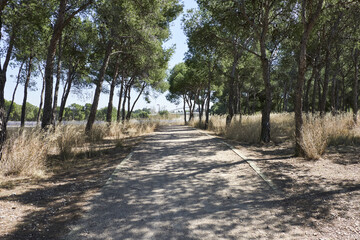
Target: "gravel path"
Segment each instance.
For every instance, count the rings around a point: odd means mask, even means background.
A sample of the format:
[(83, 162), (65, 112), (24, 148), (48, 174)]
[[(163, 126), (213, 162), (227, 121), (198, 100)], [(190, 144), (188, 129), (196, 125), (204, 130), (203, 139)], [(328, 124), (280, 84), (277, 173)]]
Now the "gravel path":
[(191, 128), (183, 126), (166, 126), (146, 138), (144, 142), (135, 149), (131, 158), (119, 165), (112, 178), (102, 190), (89, 204), (89, 211), (76, 225), (72, 226), (72, 232), (65, 238), (69, 240), (82, 239), (223, 239), (316, 239), (316, 234), (304, 226), (300, 225), (293, 216), (286, 211), (286, 200), (277, 195), (250, 167), (247, 163), (217, 139), (203, 134)]

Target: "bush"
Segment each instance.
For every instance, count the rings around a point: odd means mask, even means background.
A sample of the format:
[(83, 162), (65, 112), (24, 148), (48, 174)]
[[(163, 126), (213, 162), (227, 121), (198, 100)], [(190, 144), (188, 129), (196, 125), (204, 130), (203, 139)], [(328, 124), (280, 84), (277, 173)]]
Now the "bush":
[(168, 118), (169, 116), (169, 112), (166, 110), (161, 110), (163, 111), (159, 111), (159, 115), (163, 118)]

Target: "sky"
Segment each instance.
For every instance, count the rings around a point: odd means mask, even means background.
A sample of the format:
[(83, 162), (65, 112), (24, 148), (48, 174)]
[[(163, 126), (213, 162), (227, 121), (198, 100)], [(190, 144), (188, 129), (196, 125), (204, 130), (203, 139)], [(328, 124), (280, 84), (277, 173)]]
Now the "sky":
[[(186, 37), (183, 32), (181, 25), (181, 19), (188, 9), (197, 8), (196, 0), (183, 0), (184, 10), (182, 14), (170, 25), (171, 37), (168, 41), (164, 43), (164, 47), (169, 47), (175, 44), (175, 51), (169, 63), (169, 70), (178, 63), (183, 61), (185, 52), (188, 50), (187, 45)], [(162, 94), (158, 93), (151, 93), (150, 103), (148, 103), (141, 97), (135, 107), (135, 109), (149, 108), (157, 110), (166, 110), (170, 111), (181, 107), (171, 103), (166, 100), (166, 93)], [(6, 100), (11, 100), (12, 98), (13, 91), (15, 87), (18, 68), (9, 68), (7, 75), (7, 80), (4, 93)], [(81, 97), (71, 93), (67, 101), (67, 106), (73, 103), (83, 105), (86, 103), (92, 103), (95, 90), (95, 88), (84, 91)], [(33, 105), (38, 106), (40, 102), (40, 97), (42, 84), (40, 80), (35, 82), (37, 82), (36, 91), (28, 91), (28, 97), (27, 101)], [(15, 97), (15, 103), (20, 104), (21, 106), (23, 99), (23, 93), (24, 89), (22, 85), (19, 85)], [(109, 96), (110, 95), (102, 93), (100, 99), (98, 109), (105, 107), (107, 107)], [(135, 91), (130, 99), (134, 100), (138, 94)], [(117, 106), (118, 99), (114, 98), (114, 105)], [(62, 94), (62, 86), (60, 86), (59, 95), (60, 97)]]

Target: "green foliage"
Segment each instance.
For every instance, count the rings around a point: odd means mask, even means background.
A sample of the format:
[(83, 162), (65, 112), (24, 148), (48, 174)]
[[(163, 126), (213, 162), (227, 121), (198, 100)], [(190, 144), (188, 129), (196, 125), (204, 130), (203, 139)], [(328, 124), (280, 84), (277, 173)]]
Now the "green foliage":
[[(27, 103), (26, 106), (26, 121), (36, 121), (37, 117), (38, 109), (39, 108), (29, 103)], [(21, 113), (21, 105), (14, 103), (13, 102), (12, 111), (10, 112), (9, 121), (20, 121)], [(5, 101), (5, 110), (8, 112), (11, 102), (6, 100)]]
[(163, 111), (159, 111), (159, 115), (164, 118), (168, 118), (169, 116), (169, 112), (166, 110), (161, 110)]
[(135, 118), (146, 119), (150, 118), (151, 110), (148, 108), (142, 108), (144, 109), (139, 109), (134, 111), (132, 114), (132, 118)]

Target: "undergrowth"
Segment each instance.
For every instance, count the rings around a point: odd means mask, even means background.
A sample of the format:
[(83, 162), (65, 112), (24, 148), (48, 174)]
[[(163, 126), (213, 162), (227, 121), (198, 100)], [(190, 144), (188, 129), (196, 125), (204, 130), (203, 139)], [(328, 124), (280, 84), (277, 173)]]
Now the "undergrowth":
[(94, 156), (96, 151), (102, 148), (104, 139), (110, 142), (106, 147), (121, 147), (125, 138), (138, 136), (147, 133), (152, 132), (158, 126), (157, 122), (150, 121), (148, 122), (112, 123), (111, 125), (103, 123), (94, 125), (93, 129), (89, 133), (85, 133), (85, 125), (58, 125), (55, 129), (51, 129), (45, 132), (38, 128), (28, 128), (12, 130), (3, 146), (3, 154), (0, 163), (0, 174), (6, 176), (12, 175), (19, 176), (41, 177), (45, 175), (47, 170), (46, 165), (50, 155), (57, 156), (61, 161), (72, 160), (78, 155)]
[[(354, 125), (353, 118), (351, 113), (346, 113), (333, 116), (329, 114), (323, 117), (316, 115), (303, 115), (304, 123), (302, 131), (303, 137), (301, 144), (305, 151), (306, 157), (310, 159), (319, 159), (328, 146), (349, 145), (360, 145), (360, 125)], [(248, 143), (256, 143), (260, 142), (261, 124), (261, 114), (254, 114), (256, 115), (235, 116), (232, 121), (229, 127), (226, 127), (226, 116), (211, 116), (208, 130), (212, 131), (226, 138)], [(271, 132), (271, 141), (275, 143), (282, 143), (288, 141), (294, 141), (295, 133), (294, 113), (273, 113), (270, 118)], [(197, 128), (205, 124), (194, 121), (189, 124)]]

